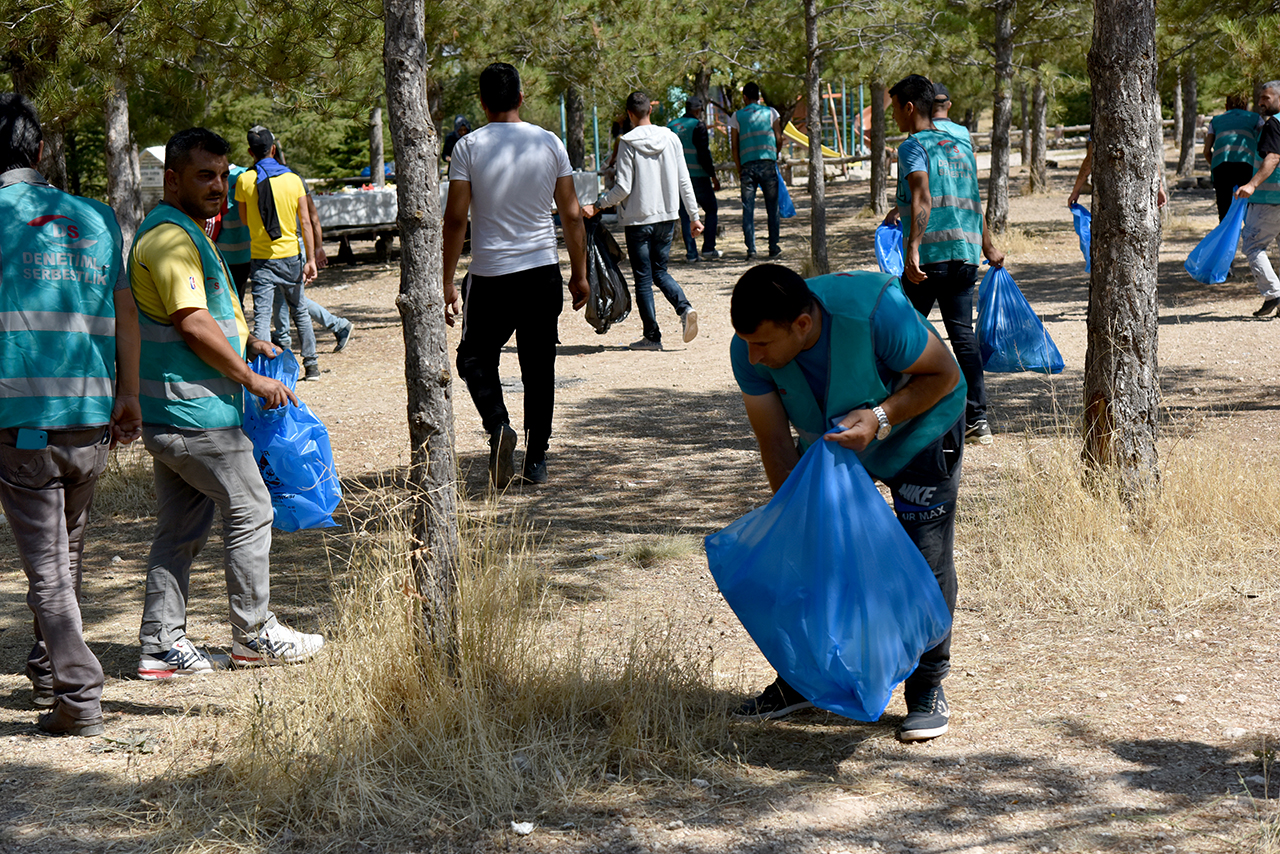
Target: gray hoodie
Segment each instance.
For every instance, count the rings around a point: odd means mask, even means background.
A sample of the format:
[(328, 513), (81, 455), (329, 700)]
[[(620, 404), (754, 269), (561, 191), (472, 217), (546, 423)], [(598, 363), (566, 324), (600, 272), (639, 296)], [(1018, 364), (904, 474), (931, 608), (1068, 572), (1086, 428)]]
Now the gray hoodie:
[(625, 227), (677, 220), (682, 199), (692, 221), (699, 221), (698, 207), (686, 164), (681, 141), (675, 133), (665, 127), (648, 124), (637, 127), (620, 138), (614, 186), (600, 200), (599, 207), (618, 205), (621, 222)]

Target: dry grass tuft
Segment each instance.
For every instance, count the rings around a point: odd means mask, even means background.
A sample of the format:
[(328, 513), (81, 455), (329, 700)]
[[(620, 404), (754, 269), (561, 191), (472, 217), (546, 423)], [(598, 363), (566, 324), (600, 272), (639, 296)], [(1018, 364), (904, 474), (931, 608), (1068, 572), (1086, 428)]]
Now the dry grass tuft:
[(623, 552), (623, 557), (643, 568), (649, 567), (659, 562), (683, 558), (700, 552), (702, 545), (699, 539), (690, 535), (675, 534), (656, 537), (647, 537), (641, 541), (627, 546)]
[(152, 459), (139, 440), (129, 445), (119, 446), (111, 451), (108, 463), (95, 488), (93, 510), (101, 514), (140, 517), (154, 513), (156, 504)]
[[(405, 525), (395, 512), (367, 516), (396, 522), (354, 537), (351, 575), (335, 590), (338, 618), (325, 653), (310, 665), (262, 675), (247, 716), (251, 722), (224, 762), (191, 781), (179, 782), (182, 804), (157, 817), (159, 835), (190, 845), (250, 849), (266, 838), (305, 837), (311, 851), (328, 847), (323, 840), (375, 835), (383, 838), (506, 824), (510, 820), (547, 820), (545, 814), (606, 796), (614, 775), (628, 787), (652, 785), (678, 791), (709, 771), (731, 744), (724, 700), (713, 693), (711, 652), (692, 649), (672, 626), (644, 625), (604, 647), (581, 627), (576, 642), (556, 644), (550, 638), (550, 599), (534, 569), (533, 541), (523, 526), (483, 519), (468, 520), (456, 603), (455, 658), (423, 643), (422, 602), (411, 586)], [(206, 829), (217, 825), (217, 840)]]
[(1021, 453), (1002, 473), (991, 490), (971, 492), (962, 508), (961, 530), (969, 528), (978, 556), (969, 565), (982, 567), (964, 582), (982, 593), (993, 606), (1040, 612), (1071, 612), (1105, 616), (1133, 616), (1156, 608), (1168, 614), (1199, 606), (1217, 606), (1245, 596), (1270, 595), (1280, 581), (1280, 561), (1274, 537), (1274, 521), (1280, 514), (1280, 473), (1232, 454), (1227, 447), (1181, 444), (1163, 456), (1160, 493), (1131, 513), (1122, 506), (1113, 483), (1084, 480), (1077, 439), (1063, 437), (1044, 441), (1025, 440)]

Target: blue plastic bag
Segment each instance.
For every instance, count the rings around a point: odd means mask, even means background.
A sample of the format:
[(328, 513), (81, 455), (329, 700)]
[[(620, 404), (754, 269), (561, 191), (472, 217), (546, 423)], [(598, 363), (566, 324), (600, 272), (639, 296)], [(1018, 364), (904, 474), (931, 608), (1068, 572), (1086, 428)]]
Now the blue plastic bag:
[(856, 720), (876, 721), (883, 712), (895, 687), (913, 672), (922, 653), (941, 642), (952, 622), (935, 576), (859, 462), (854, 452), (822, 439), (809, 448), (772, 500), (705, 540), (710, 570), (725, 598), (770, 663), (786, 681), (817, 706)]
[[(273, 527), (288, 532), (304, 529), (337, 526), (331, 515), (342, 498), (327, 429), (301, 400), (296, 407), (289, 403), (272, 409), (266, 409), (262, 398), (246, 393), (243, 429), (253, 443), (255, 458), (270, 493), (275, 514)], [(251, 369), (260, 375), (278, 380), (294, 391), (300, 368), (291, 351), (285, 350), (273, 360), (259, 354), (251, 363)]]
[(1002, 267), (991, 267), (979, 287), (978, 320), (976, 334), (984, 370), (990, 372), (1015, 372), (1028, 371), (1056, 374), (1064, 370), (1064, 361), (1047, 331), (1007, 271)]
[(782, 218), (791, 218), (796, 216), (796, 210), (787, 186), (782, 174), (780, 167), (776, 167), (778, 175), (778, 199), (779, 213)]
[(1234, 198), (1225, 217), (1190, 253), (1184, 265), (1189, 275), (1197, 281), (1206, 284), (1218, 284), (1226, 281), (1236, 254), (1248, 203), (1248, 199)]
[(877, 227), (874, 240), (876, 257), (881, 272), (896, 276), (901, 277), (904, 271), (904, 254), (902, 226), (900, 221), (891, 227), (883, 224)]
[(1080, 247), (1084, 257), (1087, 272), (1091, 272), (1091, 211), (1078, 203), (1074, 203), (1069, 206), (1073, 216), (1074, 226), (1078, 236)]

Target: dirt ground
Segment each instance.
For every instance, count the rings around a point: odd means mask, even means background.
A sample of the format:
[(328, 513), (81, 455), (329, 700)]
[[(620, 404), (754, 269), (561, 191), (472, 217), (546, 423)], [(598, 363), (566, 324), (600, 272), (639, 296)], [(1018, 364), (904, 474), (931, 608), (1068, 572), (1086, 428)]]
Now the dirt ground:
[[(1280, 597), (1242, 598), (1228, 608), (1097, 624), (1071, 615), (1019, 614), (965, 596), (965, 584), (988, 570), (968, 550), (962, 517), (957, 550), (961, 589), (948, 693), (953, 709), (951, 733), (932, 743), (904, 747), (892, 737), (904, 709), (899, 695), (879, 724), (862, 724), (817, 711), (740, 730), (750, 788), (740, 791), (690, 785), (691, 794), (671, 799), (615, 791), (610, 807), (537, 828), (524, 838), (496, 826), (473, 842), (477, 850), (820, 852), (1276, 852), (1277, 779), (1270, 763), (1280, 731)], [(675, 312), (657, 300), (666, 350), (634, 353), (626, 345), (641, 336), (638, 314), (602, 337), (567, 307), (561, 318), (555, 421), (547, 486), (514, 488), (501, 500), (544, 532), (545, 573), (564, 600), (564, 620), (606, 634), (643, 614), (667, 616), (713, 648), (725, 691), (761, 688), (773, 674), (716, 591), (700, 552), (642, 568), (623, 554), (630, 545), (677, 533), (705, 537), (768, 499), (768, 490), (729, 366), (728, 296), (745, 265), (734, 190), (721, 191), (724, 261), (671, 267), (700, 315), (700, 337), (683, 345)], [(131, 851), (153, 845), (125, 806), (142, 783), (202, 767), (237, 730), (244, 702), (261, 677), (240, 672), (161, 684), (134, 678), (146, 556), (154, 519), (124, 515), (96, 519), (85, 550), (85, 633), (107, 672), (104, 703), (109, 740), (40, 738), (22, 670), (31, 636), (24, 581), (7, 527), (0, 527), (0, 832), (0, 852)], [(1181, 269), (1188, 250), (1216, 221), (1211, 189), (1174, 190), (1161, 256), (1159, 351), (1168, 441), (1225, 443), (1258, 460), (1273, 457), (1280, 383), (1274, 343), (1280, 326), (1249, 317), (1260, 301), (1243, 264), (1223, 286), (1197, 285)], [(963, 495), (981, 492), (1025, 438), (1059, 430), (1080, 408), (1088, 282), (1065, 201), (1081, 152), (1060, 157), (1051, 195), (1013, 197), (1007, 265), (1061, 350), (1068, 367), (1060, 376), (987, 375), (995, 445), (967, 449)], [(328, 425), (340, 472), (352, 491), (393, 478), (407, 462), (402, 338), (394, 302), (399, 276), (395, 255), (383, 266), (367, 247), (358, 264), (324, 271), (311, 296), (358, 326), (347, 352), (322, 355), (323, 378), (300, 392)], [(323, 631), (332, 614), (327, 584), (341, 566), (346, 528), (277, 535), (273, 552), (273, 610), (296, 628)], [(875, 269), (865, 181), (829, 185), (833, 268)], [(217, 535), (193, 574), (189, 634), (198, 644), (229, 646)], [(479, 502), (486, 484), (487, 440), (464, 388), (456, 387), (454, 406), (464, 494)], [(796, 189), (797, 217), (783, 224), (784, 261), (798, 266), (807, 254), (807, 197)], [(515, 425), (521, 421), (520, 387), (513, 345), (504, 354), (505, 389)], [(1012, 178), (1015, 195), (1026, 185), (1024, 169)]]

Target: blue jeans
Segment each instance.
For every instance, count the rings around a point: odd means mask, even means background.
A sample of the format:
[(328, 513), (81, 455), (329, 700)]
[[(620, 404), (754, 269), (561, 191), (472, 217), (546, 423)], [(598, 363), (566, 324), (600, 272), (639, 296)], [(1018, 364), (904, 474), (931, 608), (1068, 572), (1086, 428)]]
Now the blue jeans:
[(778, 174), (776, 162), (771, 160), (757, 160), (741, 165), (741, 199), (743, 206), (743, 231), (747, 252), (755, 252), (755, 233), (754, 218), (756, 190), (757, 186), (763, 191), (767, 216), (770, 255), (780, 252), (779, 239), (780, 224)]
[[(290, 306), (278, 289), (275, 296), (273, 311), (273, 341), (286, 350), (291, 348), (290, 320)], [(325, 308), (308, 297), (304, 297), (306, 309), (312, 320), (313, 331), (317, 328), (322, 328), (335, 333), (349, 325), (349, 321), (334, 315)]]
[(270, 341), (270, 328), (277, 289), (281, 292), (289, 307), (293, 320), (299, 331), (303, 366), (317, 364), (316, 342), (310, 314), (307, 310), (303, 279), (303, 262), (300, 255), (289, 258), (265, 260), (257, 259), (251, 261), (250, 277), (254, 299), (254, 320), (252, 332), (255, 338), (265, 341)]
[(683, 291), (667, 271), (675, 220), (663, 222), (625, 227), (625, 240), (634, 276), (636, 301), (642, 320), (644, 337), (651, 341), (661, 341), (661, 332), (656, 320), (652, 288), (655, 283), (680, 316), (692, 307)]
[(967, 383), (966, 420), (968, 427), (986, 419), (987, 403), (982, 360), (973, 325), (973, 301), (977, 270), (977, 266), (960, 259), (921, 266), (927, 277), (922, 283), (913, 283), (902, 277), (903, 290), (918, 312), (927, 319), (936, 301), (956, 358)]
[[(718, 203), (714, 193), (711, 177), (692, 177), (691, 179), (696, 199), (704, 214), (703, 253), (715, 251), (718, 221)], [(689, 216), (682, 202), (679, 211), (683, 241), (685, 246), (687, 259), (692, 260), (698, 257), (696, 242), (692, 235)]]

